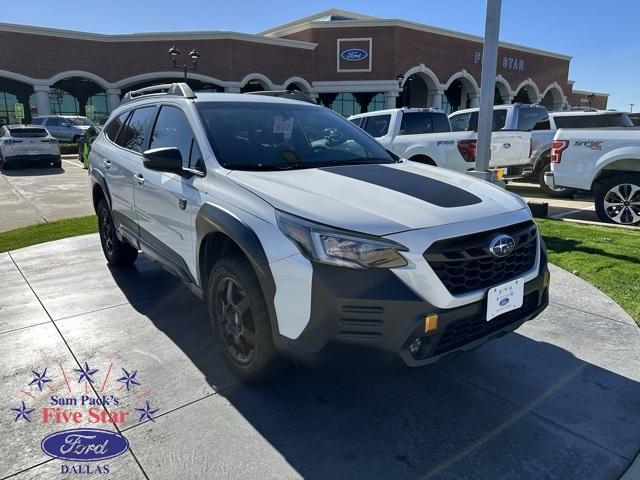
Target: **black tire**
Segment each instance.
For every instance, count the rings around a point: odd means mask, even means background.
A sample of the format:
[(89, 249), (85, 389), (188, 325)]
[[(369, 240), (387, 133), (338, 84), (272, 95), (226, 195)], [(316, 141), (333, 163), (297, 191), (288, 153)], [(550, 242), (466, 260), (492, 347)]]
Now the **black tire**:
[(138, 254), (138, 250), (129, 244), (118, 239), (110, 209), (104, 198), (99, 201), (98, 208), (98, 215), (99, 233), (103, 251), (109, 265), (116, 267), (126, 267), (132, 265), (135, 261)]
[(241, 381), (248, 383), (262, 383), (274, 380), (284, 371), (287, 362), (279, 356), (274, 346), (271, 326), (263, 293), (253, 269), (245, 258), (238, 256), (230, 256), (221, 259), (214, 266), (210, 274), (207, 290), (207, 298), (209, 318), (218, 344), (229, 368)]
[(425, 155), (417, 155), (413, 157), (409, 159), (409, 160), (428, 165), (432, 166), (437, 167), (437, 165), (435, 161), (431, 158)]
[(575, 193), (575, 189), (564, 187), (556, 187), (556, 189), (553, 189), (546, 185), (544, 178), (545, 173), (551, 171), (551, 166), (549, 162), (545, 162), (542, 167), (538, 169), (537, 178), (538, 178), (538, 182), (541, 188), (546, 195), (553, 198), (570, 198)]
[(603, 222), (614, 223), (624, 225), (640, 225), (640, 174), (622, 174), (610, 178), (601, 183), (596, 192), (595, 199), (595, 206), (597, 215)]

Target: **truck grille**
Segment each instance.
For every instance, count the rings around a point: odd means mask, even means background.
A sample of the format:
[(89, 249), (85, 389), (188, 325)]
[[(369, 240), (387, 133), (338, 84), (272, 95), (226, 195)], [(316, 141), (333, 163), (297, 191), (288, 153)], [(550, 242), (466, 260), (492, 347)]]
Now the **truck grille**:
[[(522, 275), (531, 270), (535, 264), (537, 249), (537, 229), (532, 220), (506, 227), (469, 235), (438, 241), (431, 245), (422, 255), (451, 294), (456, 295), (464, 294), (503, 283)], [(511, 236), (515, 242), (515, 247), (512, 253), (504, 257), (496, 257), (490, 252), (489, 247), (491, 240), (498, 234), (505, 234)]]

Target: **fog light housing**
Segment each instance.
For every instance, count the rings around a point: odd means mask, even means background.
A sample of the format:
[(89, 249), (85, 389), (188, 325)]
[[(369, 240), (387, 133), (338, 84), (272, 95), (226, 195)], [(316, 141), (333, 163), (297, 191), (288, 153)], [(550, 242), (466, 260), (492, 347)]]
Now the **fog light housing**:
[(549, 270), (546, 270), (543, 276), (543, 288), (545, 288), (549, 286), (550, 282), (550, 274)]
[(410, 352), (414, 357), (417, 356), (421, 349), (422, 345), (422, 339), (420, 338), (415, 338), (411, 343), (409, 347)]

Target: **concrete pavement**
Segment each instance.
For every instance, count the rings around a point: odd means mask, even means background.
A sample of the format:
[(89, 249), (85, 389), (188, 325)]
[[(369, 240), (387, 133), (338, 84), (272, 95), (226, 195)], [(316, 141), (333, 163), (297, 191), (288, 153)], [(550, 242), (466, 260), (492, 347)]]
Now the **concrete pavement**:
[(55, 220), (92, 214), (94, 209), (91, 204), (90, 185), (87, 173), (77, 159), (67, 159), (63, 158), (61, 170), (49, 167), (40, 168), (18, 169), (0, 172), (0, 232), (6, 231), (34, 224), (49, 222)]
[[(311, 371), (297, 367), (278, 383), (264, 386), (243, 386), (227, 371), (213, 343), (204, 306), (180, 282), (141, 255), (134, 268), (122, 271), (108, 269), (95, 234), (0, 254), (0, 349), (3, 353), (0, 369), (0, 478), (35, 479), (59, 478), (67, 462), (47, 457), (40, 449), (40, 440), (49, 433), (88, 424), (85, 418), (77, 425), (42, 423), (42, 407), (51, 406), (52, 397), (95, 397), (86, 382), (78, 382), (78, 368), (98, 369), (93, 376), (96, 393), (117, 397), (120, 404), (108, 406), (108, 411), (129, 410), (125, 423), (100, 427), (111, 430), (119, 429), (129, 442), (130, 450), (117, 458), (87, 465), (108, 464), (111, 479), (239, 478), (274, 479), (432, 478), (441, 479), (617, 479), (629, 465), (640, 447), (640, 329), (626, 313), (598, 290), (565, 271), (552, 267), (551, 305), (543, 315), (511, 334), (473, 351), (433, 366), (393, 376)], [(34, 410), (30, 422), (13, 420), (22, 401)], [(46, 367), (51, 381), (40, 390), (29, 382)], [(140, 384), (125, 388), (122, 368), (136, 372)], [(153, 420), (140, 417), (147, 401)]]

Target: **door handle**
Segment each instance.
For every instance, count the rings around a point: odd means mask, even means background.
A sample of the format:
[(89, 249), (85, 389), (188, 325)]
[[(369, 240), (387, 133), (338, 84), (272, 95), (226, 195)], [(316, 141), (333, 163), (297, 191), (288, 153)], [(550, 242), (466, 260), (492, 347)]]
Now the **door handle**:
[(140, 185), (144, 184), (144, 178), (142, 174), (138, 173), (134, 175), (134, 177), (137, 183)]
[(111, 168), (111, 161), (107, 159), (103, 159), (102, 162), (104, 167), (107, 169)]

